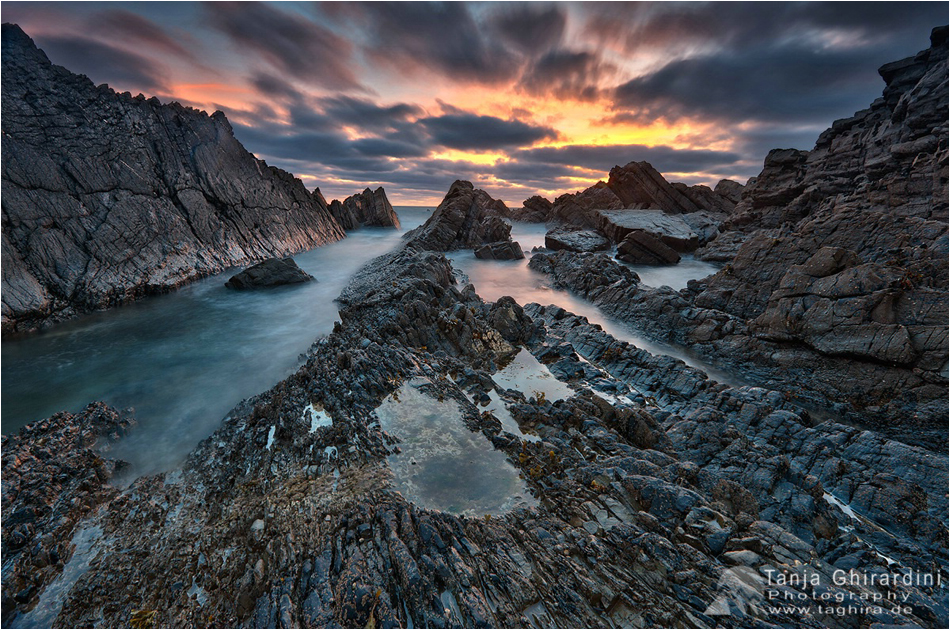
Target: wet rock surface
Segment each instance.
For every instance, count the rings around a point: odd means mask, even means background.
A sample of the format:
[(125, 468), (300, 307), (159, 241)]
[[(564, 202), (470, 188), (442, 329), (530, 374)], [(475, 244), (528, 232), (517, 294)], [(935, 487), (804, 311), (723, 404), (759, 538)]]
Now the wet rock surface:
[(315, 278), (302, 270), (292, 258), (279, 259), (275, 258), (259, 263), (233, 276), (225, 283), (225, 287), (236, 290), (249, 290), (309, 282)]
[(508, 215), (508, 209), (502, 201), (491, 198), (485, 191), (475, 188), (470, 182), (459, 180), (453, 183), (442, 202), (423, 225), (405, 234), (407, 246), (423, 251), (438, 251), (442, 252), (464, 249), (482, 250), (482, 258), (494, 258), (496, 253), (501, 259), (524, 258), (520, 247), (511, 241), (511, 226), (502, 218)]
[(32, 608), (45, 587), (60, 573), (73, 555), (71, 540), (79, 522), (119, 493), (109, 482), (123, 463), (102, 457), (112, 442), (124, 435), (134, 423), (127, 414), (121, 414), (101, 403), (92, 403), (79, 414), (61, 413), (27, 426), (14, 435), (2, 437), (2, 534), (3, 576), (2, 605), (4, 627), (19, 612)]
[(553, 251), (564, 250), (579, 252), (588, 252), (603, 251), (609, 249), (611, 245), (610, 240), (597, 231), (591, 230), (578, 230), (560, 227), (548, 231), (545, 236), (545, 247)]
[(626, 262), (633, 264), (660, 265), (677, 264), (680, 259), (679, 254), (664, 242), (648, 232), (640, 230), (633, 230), (627, 233), (617, 248), (617, 259)]
[(575, 291), (597, 303), (601, 309), (665, 341), (683, 345), (717, 363), (745, 374), (754, 382), (791, 393), (804, 402), (908, 442), (942, 451), (947, 445), (947, 113), (947, 30), (935, 29), (932, 48), (898, 64), (899, 72), (881, 69), (887, 84), (883, 97), (854, 117), (838, 122), (821, 135), (813, 151), (775, 150), (767, 156), (762, 174), (747, 185), (733, 214), (718, 237), (696, 253), (699, 258), (728, 262), (720, 272), (679, 292), (642, 290), (630, 277), (630, 272), (597, 257), (562, 252), (534, 257), (531, 267), (549, 273), (556, 284)]
[[(899, 585), (889, 589), (915, 602), (905, 613), (857, 612), (839, 616), (818, 611), (810, 587), (787, 587), (812, 607), (804, 613), (736, 605), (727, 586), (740, 567), (758, 585), (771, 573), (819, 573), (830, 591), (851, 602), (880, 589), (833, 584), (833, 571), (856, 566), (866, 571), (918, 570), (946, 572), (946, 469), (943, 457), (854, 427), (816, 421), (777, 391), (723, 386), (672, 358), (649, 355), (558, 307), (521, 306), (509, 298), (485, 304), (469, 286), (457, 287), (448, 261), (440, 254), (405, 248), (366, 265), (341, 296), (341, 322), (331, 335), (316, 342), (301, 369), (276, 387), (239, 405), (189, 457), (181, 470), (138, 479), (82, 524), (101, 529), (101, 541), (88, 554), (88, 567), (63, 597), (55, 625), (124, 625), (143, 617), (160, 626), (531, 626), (568, 627), (791, 624), (828, 625), (913, 624), (940, 628), (947, 620), (938, 589)], [(377, 409), (412, 382), (431, 400), (454, 406), (475, 438), (486, 440), (518, 470), (538, 505), (489, 515), (454, 514), (422, 508), (395, 491), (387, 458), (399, 448), (399, 439), (382, 428)], [(525, 347), (561, 384), (558, 396), (514, 389), (497, 375)], [(503, 407), (530, 441), (506, 430), (497, 416)], [(486, 413), (473, 401), (495, 397), (504, 405)], [(25, 441), (13, 448), (7, 438), (3, 457), (19, 457)], [(716, 613), (723, 604), (733, 616)]]
[(382, 187), (378, 187), (375, 191), (367, 188), (359, 194), (348, 197), (342, 201), (334, 199), (328, 206), (330, 212), (343, 229), (350, 230), (363, 226), (376, 227), (400, 227), (400, 222)]
[(304, 250), (342, 238), (344, 233), (318, 195), (311, 195), (300, 180), (253, 157), (235, 138), (223, 113), (208, 114), (174, 103), (163, 105), (157, 100), (117, 93), (51, 63), (18, 26), (3, 25), (3, 72), (2, 265), (3, 273), (2, 324), (4, 333), (37, 328), (84, 312), (110, 307), (150, 294), (165, 292), (189, 281), (240, 264)]

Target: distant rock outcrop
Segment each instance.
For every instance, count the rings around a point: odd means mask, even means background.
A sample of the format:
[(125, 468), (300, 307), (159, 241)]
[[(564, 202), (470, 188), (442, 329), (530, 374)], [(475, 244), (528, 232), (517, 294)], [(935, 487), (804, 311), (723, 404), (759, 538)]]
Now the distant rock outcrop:
[(2, 331), (26, 331), (88, 311), (114, 306), (148, 294), (164, 292), (196, 278), (252, 261), (307, 249), (344, 237), (344, 233), (317, 195), (311, 195), (300, 180), (255, 158), (239, 143), (223, 113), (207, 114), (175, 103), (163, 105), (156, 99), (121, 94), (52, 64), (19, 27), (4, 24), (2, 35)]
[(228, 288), (238, 290), (248, 290), (309, 282), (315, 280), (312, 276), (301, 269), (292, 258), (273, 258), (254, 265), (231, 277), (224, 285)]
[(551, 201), (539, 195), (535, 195), (525, 200), (522, 208), (514, 208), (510, 210), (510, 217), (514, 220), (526, 222), (542, 223), (548, 221), (550, 217), (553, 205)]
[(400, 223), (397, 215), (389, 201), (383, 188), (379, 187), (374, 191), (367, 187), (362, 193), (348, 197), (342, 202), (334, 199), (329, 205), (329, 210), (340, 225), (346, 230), (356, 229), (362, 226), (375, 227), (400, 227)]
[(519, 245), (511, 241), (510, 226), (501, 218), (509, 213), (503, 201), (493, 199), (483, 190), (475, 189), (471, 182), (459, 180), (453, 183), (445, 197), (436, 210), (423, 225), (405, 234), (408, 246), (422, 251), (451, 251), (461, 249), (472, 249), (483, 258), (504, 259), (524, 258), (524, 254)]

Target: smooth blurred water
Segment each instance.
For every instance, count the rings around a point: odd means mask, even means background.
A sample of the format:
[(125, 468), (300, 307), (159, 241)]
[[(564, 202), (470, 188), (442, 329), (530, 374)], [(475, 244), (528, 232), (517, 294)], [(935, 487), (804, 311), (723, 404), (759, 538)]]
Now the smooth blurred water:
[[(432, 210), (416, 207), (396, 207), (403, 229), (365, 228), (351, 232), (346, 239), (294, 256), (299, 266), (317, 278), (318, 282), (250, 292), (231, 291), (222, 286), (235, 269), (196, 282), (170, 294), (146, 298), (128, 305), (76, 319), (37, 335), (2, 342), (2, 432), (9, 433), (26, 424), (63, 410), (76, 411), (98, 399), (119, 408), (134, 407), (138, 427), (109, 454), (133, 463), (135, 473), (148, 473), (171, 469), (202, 439), (215, 430), (229, 410), (245, 398), (266, 390), (293, 372), (300, 364), (300, 357), (317, 337), (329, 333), (338, 317), (336, 298), (354, 272), (369, 260), (398, 246), (402, 232), (421, 224)], [(649, 342), (623, 325), (609, 321), (595, 306), (566, 292), (550, 289), (549, 279), (527, 268), (527, 261), (481, 261), (468, 251), (449, 254), (454, 264), (465, 272), (484, 300), (510, 295), (520, 303), (556, 304), (602, 325), (607, 332), (652, 352), (677, 356), (721, 379), (728, 378), (672, 348)], [(544, 242), (545, 225), (515, 223), (512, 236), (527, 250)], [(706, 268), (684, 267), (685, 276), (705, 275)]]
[(369, 260), (399, 245), (402, 232), (421, 224), (429, 214), (424, 208), (398, 207), (402, 229), (366, 228), (350, 232), (346, 239), (293, 256), (300, 267), (316, 278), (316, 282), (257, 291), (231, 291), (222, 285), (237, 269), (206, 278), (170, 294), (146, 298), (128, 305), (76, 319), (39, 334), (2, 343), (2, 429), (4, 434), (61, 410), (77, 411), (93, 400), (102, 400), (119, 408), (134, 407), (138, 426), (110, 455), (130, 461), (137, 472), (146, 473), (171, 468), (202, 439), (212, 432), (231, 408), (243, 399), (268, 389), (299, 367), (300, 357), (317, 337), (329, 333), (338, 317), (336, 298), (352, 274)]
[[(512, 237), (526, 252), (526, 259), (513, 261), (479, 260), (471, 250), (448, 253), (453, 266), (466, 274), (480, 296), (487, 301), (494, 301), (503, 296), (511, 296), (521, 305), (534, 302), (544, 305), (557, 305), (572, 313), (586, 317), (590, 322), (598, 324), (610, 335), (657, 355), (669, 355), (682, 360), (688, 365), (705, 371), (710, 377), (729, 385), (746, 384), (735, 376), (722, 371), (681, 349), (650, 340), (625, 323), (612, 320), (591, 303), (569, 292), (553, 288), (550, 278), (529, 268), (530, 252), (536, 246), (543, 246), (546, 229), (544, 224), (517, 223), (512, 224)], [(685, 256), (681, 264), (671, 267), (653, 267), (638, 265), (627, 265), (639, 274), (643, 283), (652, 286), (666, 285), (676, 289), (684, 288), (689, 280), (702, 278), (716, 272), (718, 267)]]

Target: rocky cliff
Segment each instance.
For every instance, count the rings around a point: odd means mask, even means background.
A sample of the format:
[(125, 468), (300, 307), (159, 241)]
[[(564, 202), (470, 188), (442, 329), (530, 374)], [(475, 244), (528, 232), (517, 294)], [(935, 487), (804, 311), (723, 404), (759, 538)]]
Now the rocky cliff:
[(383, 188), (379, 187), (374, 191), (368, 188), (358, 194), (348, 197), (341, 202), (335, 199), (329, 204), (329, 210), (340, 225), (346, 230), (351, 230), (362, 226), (379, 227), (400, 227), (400, 223), (397, 215), (389, 201)]
[(240, 145), (223, 113), (208, 114), (173, 103), (162, 105), (157, 99), (121, 94), (52, 64), (19, 27), (4, 24), (2, 43), (2, 331), (25, 331), (89, 311), (113, 306), (148, 294), (167, 291), (197, 277), (250, 261), (296, 252), (342, 238), (345, 234), (317, 195), (311, 195), (298, 179), (255, 158)]
[(748, 184), (725, 231), (701, 252), (716, 251), (728, 264), (717, 274), (680, 292), (642, 290), (621, 269), (594, 263), (593, 259), (561, 253), (534, 259), (532, 265), (553, 274), (557, 281), (586, 295), (614, 314), (653, 329), (654, 333), (753, 375), (760, 381), (859, 422), (870, 422), (911, 442), (945, 447), (947, 408), (948, 230), (947, 28), (934, 30), (931, 48), (911, 58), (880, 68), (886, 85), (883, 97), (851, 118), (837, 121), (820, 136), (813, 151), (777, 150), (770, 153), (761, 174)]

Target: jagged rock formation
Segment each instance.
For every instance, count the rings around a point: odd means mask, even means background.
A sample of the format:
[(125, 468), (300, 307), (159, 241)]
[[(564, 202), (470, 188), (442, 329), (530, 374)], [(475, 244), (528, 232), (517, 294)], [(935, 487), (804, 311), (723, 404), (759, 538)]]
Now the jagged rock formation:
[(279, 259), (273, 258), (254, 265), (233, 276), (225, 283), (225, 287), (237, 290), (249, 290), (261, 288), (303, 283), (313, 281), (314, 277), (301, 269), (292, 258)]
[(382, 186), (373, 191), (367, 188), (361, 193), (348, 197), (342, 202), (334, 199), (329, 205), (329, 210), (340, 225), (346, 230), (351, 230), (362, 226), (379, 227), (394, 227), (398, 229), (400, 225), (398, 217), (387, 197)]
[(561, 195), (551, 204), (541, 197), (532, 197), (524, 202), (524, 208), (516, 217), (536, 221), (556, 221), (576, 226), (601, 229), (603, 221), (599, 211), (628, 210), (658, 210), (667, 215), (685, 215), (715, 220), (716, 227), (734, 210), (743, 186), (730, 180), (721, 180), (714, 191), (706, 186), (687, 186), (683, 184), (670, 184), (648, 162), (629, 162), (626, 166), (612, 168), (607, 182), (600, 182), (581, 192)]
[[(946, 458), (851, 427), (814, 423), (779, 392), (725, 386), (669, 357), (657, 357), (610, 337), (600, 328), (557, 307), (520, 306), (509, 298), (484, 304), (470, 287), (456, 288), (451, 266), (441, 254), (404, 248), (375, 260), (358, 273), (341, 297), (340, 323), (291, 378), (234, 408), (215, 433), (199, 445), (180, 470), (139, 479), (86, 520), (51, 531), (44, 520), (35, 532), (66, 548), (75, 530), (98, 533), (84, 553), (88, 564), (58, 600), (45, 601), (42, 585), (3, 605), (5, 625), (16, 624), (36, 604), (35, 621), (56, 626), (104, 625), (124, 626), (145, 618), (152, 626), (357, 627), (557, 627), (716, 626), (723, 607), (744, 625), (946, 626), (941, 589), (898, 583), (888, 590), (915, 603), (898, 614), (861, 605), (861, 596), (884, 591), (833, 583), (831, 573), (856, 568), (869, 572), (939, 571), (946, 581)], [(394, 400), (394, 391), (432, 398), (459, 409), (466, 424), (508, 457), (539, 500), (537, 506), (485, 517), (427, 510), (393, 491), (387, 459), (401, 438), (384, 432), (377, 420), (381, 400)], [(802, 611), (764, 605), (733, 611), (723, 582), (740, 569), (760, 578), (764, 569), (799, 573), (803, 567), (822, 577), (822, 592), (854, 606), (841, 615), (819, 611), (811, 583), (787, 587)], [(557, 401), (499, 386), (493, 379), (497, 368), (521, 344), (557, 377), (572, 384), (575, 393)], [(521, 439), (472, 402), (497, 395), (521, 433), (533, 433), (537, 441)], [(4, 456), (14, 462), (27, 443), (4, 444)], [(29, 577), (19, 574), (4, 587), (22, 593)], [(55, 504), (67, 505), (75, 490), (63, 489)], [(34, 496), (20, 496), (19, 509), (33, 507)]]
[(519, 244), (511, 242), (510, 227), (503, 219), (509, 212), (503, 201), (492, 199), (484, 190), (475, 189), (471, 182), (459, 180), (453, 183), (442, 202), (423, 225), (404, 235), (408, 246), (421, 251), (451, 251), (459, 249), (471, 249), (482, 252), (481, 258), (514, 259), (525, 258)]
[(84, 312), (113, 306), (148, 294), (167, 291), (193, 279), (250, 261), (296, 252), (342, 238), (345, 234), (316, 195), (311, 195), (298, 179), (257, 159), (241, 147), (223, 113), (208, 114), (173, 103), (162, 106), (157, 100), (117, 93), (53, 64), (17, 26), (4, 24), (2, 42), (2, 152), (2, 326), (4, 332), (28, 330)]
[(880, 69), (888, 87), (872, 107), (834, 125), (821, 135), (813, 151), (776, 150), (769, 154), (762, 174), (747, 186), (726, 231), (708, 249), (722, 239), (741, 248), (721, 272), (680, 292), (639, 290), (619, 266), (597, 263), (596, 278), (590, 277), (593, 261), (562, 253), (534, 258), (531, 266), (550, 272), (559, 283), (586, 295), (610, 313), (652, 329), (657, 336), (686, 345), (719, 362), (755, 375), (757, 381), (777, 388), (795, 382), (799, 398), (862, 423), (870, 423), (906, 441), (940, 449), (946, 446), (947, 393), (948, 237), (947, 28), (939, 28), (932, 34), (932, 47), (914, 57)]
[(549, 220), (553, 203), (542, 196), (536, 195), (524, 200), (522, 208), (514, 208), (509, 210), (509, 216), (514, 220), (528, 222), (542, 223)]

